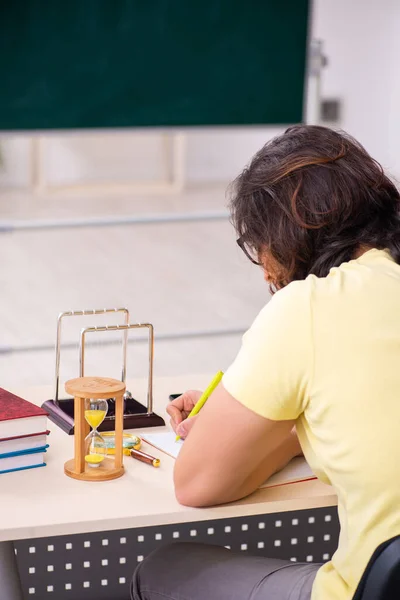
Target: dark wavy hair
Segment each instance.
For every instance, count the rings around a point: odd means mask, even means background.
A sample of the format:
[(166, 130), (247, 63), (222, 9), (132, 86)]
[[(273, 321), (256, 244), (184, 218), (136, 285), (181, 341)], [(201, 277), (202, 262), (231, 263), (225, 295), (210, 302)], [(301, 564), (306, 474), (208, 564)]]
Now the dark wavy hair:
[(396, 262), (400, 264), (400, 195), (394, 184), (384, 173), (382, 168), (357, 141), (347, 134), (319, 126), (292, 126), (282, 135), (268, 142), (253, 158), (249, 165), (232, 184), (230, 205), (233, 223), (239, 235), (239, 243), (253, 261), (267, 250), (282, 268), (282, 273), (272, 285), (276, 290), (292, 281), (306, 278), (310, 273), (324, 278), (330, 269), (352, 259), (361, 247), (387, 249)]

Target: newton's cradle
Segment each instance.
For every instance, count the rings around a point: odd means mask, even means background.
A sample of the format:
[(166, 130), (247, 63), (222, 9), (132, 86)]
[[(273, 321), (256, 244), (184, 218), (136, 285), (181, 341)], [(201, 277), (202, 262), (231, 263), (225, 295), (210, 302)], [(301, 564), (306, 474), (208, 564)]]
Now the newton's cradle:
[[(54, 398), (46, 401), (42, 405), (53, 422), (69, 435), (75, 434), (75, 459), (67, 463), (65, 469), (68, 474), (82, 478), (82, 466), (86, 455), (86, 463), (93, 468), (85, 468), (90, 474), (90, 478), (96, 478), (96, 461), (101, 465), (103, 473), (106, 465), (110, 479), (123, 473), (122, 460), (122, 453), (119, 459), (119, 449), (115, 454), (112, 467), (109, 458), (100, 461), (100, 455), (107, 452), (103, 449), (99, 431), (116, 431), (115, 445), (122, 448), (122, 429), (144, 428), (165, 425), (164, 420), (153, 411), (153, 377), (154, 331), (151, 323), (130, 323), (130, 317), (128, 308), (111, 308), (64, 312), (59, 315), (57, 325), (55, 379)], [(81, 316), (90, 318), (109, 313), (115, 316), (121, 312), (124, 317), (124, 324), (85, 327), (79, 332), (79, 377), (66, 383), (66, 391), (74, 398), (59, 398), (62, 327), (65, 318)], [(85, 377), (85, 346), (87, 334), (122, 332), (122, 356), (121, 381), (101, 377), (89, 378)], [(146, 406), (137, 401), (125, 387), (127, 368), (127, 347), (129, 330), (147, 329), (148, 333), (148, 385)], [(88, 448), (97, 448), (90, 461)], [(87, 439), (91, 427), (91, 444)], [(121, 440), (118, 439), (120, 428)]]

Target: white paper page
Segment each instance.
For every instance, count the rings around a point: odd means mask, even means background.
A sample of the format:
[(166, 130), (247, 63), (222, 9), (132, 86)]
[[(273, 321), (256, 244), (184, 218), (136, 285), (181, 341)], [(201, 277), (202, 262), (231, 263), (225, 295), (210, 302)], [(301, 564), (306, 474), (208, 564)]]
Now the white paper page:
[(149, 433), (145, 432), (145, 433), (140, 434), (143, 440), (156, 448), (161, 451), (167, 454), (173, 458), (177, 458), (180, 450), (183, 444), (182, 440), (175, 441), (176, 437), (175, 433), (171, 432)]
[(314, 474), (306, 461), (303, 457), (296, 457), (283, 469), (269, 478), (264, 484), (259, 487), (266, 488), (284, 484), (293, 483), (315, 478)]
[[(259, 487), (266, 488), (316, 478), (306, 461), (303, 457), (296, 457), (283, 469), (274, 475), (266, 482)], [(178, 456), (181, 448), (183, 444), (182, 440), (175, 442), (176, 434), (172, 432), (161, 432), (159, 433), (145, 433), (141, 434), (142, 439), (156, 448), (174, 458)]]

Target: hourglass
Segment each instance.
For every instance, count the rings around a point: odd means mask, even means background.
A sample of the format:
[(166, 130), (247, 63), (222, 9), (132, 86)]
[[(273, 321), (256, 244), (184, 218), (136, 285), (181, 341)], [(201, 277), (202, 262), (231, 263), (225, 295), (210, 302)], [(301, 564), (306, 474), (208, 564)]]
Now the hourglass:
[(108, 408), (108, 402), (104, 399), (85, 399), (85, 403), (84, 416), (86, 421), (93, 430), (85, 437), (85, 461), (91, 468), (97, 468), (104, 460), (106, 458), (107, 450), (106, 444), (102, 436), (99, 434), (98, 429), (107, 414)]
[[(97, 481), (114, 479), (121, 476), (124, 472), (123, 462), (123, 395), (125, 391), (125, 383), (114, 379), (94, 377), (81, 377), (67, 382), (65, 388), (68, 393), (74, 396), (74, 415), (75, 419), (74, 436), (74, 458), (65, 463), (64, 470), (66, 474), (72, 478), (89, 481)], [(108, 408), (107, 399), (115, 399), (115, 452), (112, 458), (108, 457), (106, 443), (98, 431), (98, 429), (106, 416)]]

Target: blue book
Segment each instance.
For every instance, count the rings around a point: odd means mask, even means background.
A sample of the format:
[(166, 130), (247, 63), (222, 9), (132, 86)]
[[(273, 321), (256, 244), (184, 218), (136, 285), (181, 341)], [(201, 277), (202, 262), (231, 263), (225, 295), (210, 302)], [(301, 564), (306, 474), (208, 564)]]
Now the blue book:
[(44, 446), (24, 451), (11, 452), (0, 455), (0, 474), (29, 469), (45, 466), (44, 454), (47, 452), (48, 444)]
[(46, 463), (42, 462), (44, 463), (30, 466), (19, 467), (17, 468), (11, 468), (6, 470), (2, 470), (1, 469), (0, 474), (3, 474), (13, 472), (20, 471), (37, 468), (46, 466)]
[(25, 455), (28, 454), (33, 454), (46, 452), (46, 451), (49, 446), (49, 444), (47, 444), (40, 447), (23, 450), (16, 451), (0, 454), (0, 460), (6, 458)]

